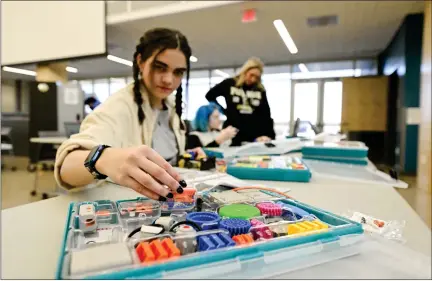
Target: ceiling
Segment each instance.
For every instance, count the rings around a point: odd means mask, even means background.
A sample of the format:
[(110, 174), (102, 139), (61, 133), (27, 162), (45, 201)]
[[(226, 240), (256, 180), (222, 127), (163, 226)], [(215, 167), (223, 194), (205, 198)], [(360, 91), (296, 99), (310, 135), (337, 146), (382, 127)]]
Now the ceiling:
[[(407, 14), (423, 12), (423, 1), (247, 1), (242, 3), (238, 3), (186, 12), (128, 21), (108, 25), (108, 45), (110, 54), (130, 60), (135, 48), (135, 43), (146, 30), (155, 27), (169, 27), (178, 29), (188, 37), (194, 56), (198, 57), (198, 62), (192, 64), (192, 69), (219, 68), (241, 65), (249, 56), (259, 56), (265, 64), (294, 63), (362, 57), (373, 57), (385, 48)], [(131, 68), (102, 58), (70, 62), (70, 65), (79, 69), (79, 73), (70, 75), (70, 79), (122, 76), (131, 76)], [(282, 41), (273, 25), (275, 18), (283, 20), (299, 51), (294, 55), (290, 53)], [(308, 27), (307, 18), (327, 15), (338, 15), (338, 24), (324, 27)], [(241, 23), (242, 11), (246, 8), (255, 8), (257, 12), (257, 21), (249, 23)], [(108, 9), (108, 13), (122, 12), (124, 4), (113, 0)], [(2, 78), (26, 79), (23, 75), (16, 75), (2, 71)], [(34, 69), (34, 64), (21, 68)]]

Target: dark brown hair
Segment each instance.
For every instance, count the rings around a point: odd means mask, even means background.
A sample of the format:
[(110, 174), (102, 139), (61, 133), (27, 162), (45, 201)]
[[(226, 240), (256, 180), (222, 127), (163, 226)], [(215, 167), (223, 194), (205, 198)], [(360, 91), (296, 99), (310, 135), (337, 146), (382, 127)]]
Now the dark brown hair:
[[(140, 53), (141, 56), (141, 61), (145, 62), (157, 49), (158, 51), (155, 58), (161, 53), (167, 49), (179, 49), (185, 56), (187, 65), (186, 76), (186, 89), (188, 89), (190, 66), (190, 57), (192, 52), (186, 37), (183, 34), (176, 30), (165, 28), (155, 28), (146, 32), (140, 39), (139, 43), (136, 47), (136, 50), (133, 57), (134, 99), (138, 106), (138, 116), (140, 124), (142, 124), (145, 118), (143, 109), (142, 108), (143, 101), (140, 89), (140, 83), (139, 76), (140, 70), (138, 64), (137, 58)], [(181, 83), (176, 92), (175, 107), (176, 112), (180, 119), (180, 128), (184, 130), (184, 125), (181, 121), (182, 107), (182, 95), (183, 89)]]

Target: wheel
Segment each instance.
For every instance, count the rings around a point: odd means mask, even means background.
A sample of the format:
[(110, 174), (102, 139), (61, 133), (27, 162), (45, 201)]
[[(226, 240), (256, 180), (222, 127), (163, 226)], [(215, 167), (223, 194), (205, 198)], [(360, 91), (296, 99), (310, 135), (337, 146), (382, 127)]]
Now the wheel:
[(3, 170), (5, 166), (4, 164), (1, 164), (1, 169)]
[(14, 166), (12, 167), (11, 168), (12, 171), (16, 171), (17, 169), (18, 168)]
[(53, 171), (55, 170), (55, 166), (53, 165), (54, 164), (50, 165), (50, 170)]
[(48, 194), (47, 193), (43, 193), (42, 196), (42, 200), (48, 199)]
[(33, 164), (29, 164), (27, 167), (27, 171), (30, 172), (35, 172), (36, 170), (36, 166)]
[(34, 191), (31, 191), (30, 195), (31, 193), (31, 196), (36, 196), (37, 192), (36, 194), (36, 191), (32, 190)]

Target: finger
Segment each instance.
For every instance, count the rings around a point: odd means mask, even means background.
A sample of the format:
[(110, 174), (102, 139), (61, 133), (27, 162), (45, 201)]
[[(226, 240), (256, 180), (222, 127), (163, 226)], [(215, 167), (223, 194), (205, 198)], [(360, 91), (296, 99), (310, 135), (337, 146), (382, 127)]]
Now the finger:
[(181, 190), (182, 188), (177, 180), (172, 177), (168, 172), (163, 169), (156, 164), (144, 157), (138, 159), (138, 166), (147, 173), (158, 181), (160, 184), (165, 185), (170, 189), (175, 192), (182, 192)]
[(141, 185), (141, 184), (132, 178), (131, 177), (127, 177), (124, 183), (124, 185), (147, 197), (155, 200), (159, 200), (160, 199), (160, 195), (157, 194)]
[(183, 184), (181, 183), (182, 179), (179, 173), (175, 171), (175, 170), (164, 158), (160, 156), (157, 152), (150, 148), (144, 150), (144, 154), (149, 160), (153, 162), (166, 171), (172, 177), (179, 182), (182, 186), (186, 184), (185, 183)]
[(130, 169), (129, 174), (131, 177), (141, 185), (157, 194), (167, 198), (173, 198), (173, 194), (171, 193), (169, 189), (160, 184), (148, 174), (139, 168), (137, 167), (133, 167), (135, 168)]

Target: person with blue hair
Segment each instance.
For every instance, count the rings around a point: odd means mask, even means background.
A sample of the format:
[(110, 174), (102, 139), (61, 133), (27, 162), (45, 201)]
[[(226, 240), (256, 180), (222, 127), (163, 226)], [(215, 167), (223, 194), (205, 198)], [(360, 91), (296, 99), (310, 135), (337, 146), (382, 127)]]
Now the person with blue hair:
[(189, 133), (187, 141), (187, 147), (211, 147), (230, 146), (231, 142), (231, 139), (235, 137), (238, 131), (235, 127), (229, 126), (221, 131), (220, 129), (222, 125), (220, 118), (220, 114), (222, 110), (219, 107), (216, 103), (210, 103), (210, 104), (201, 106), (198, 110), (195, 118), (192, 125), (193, 131)]

